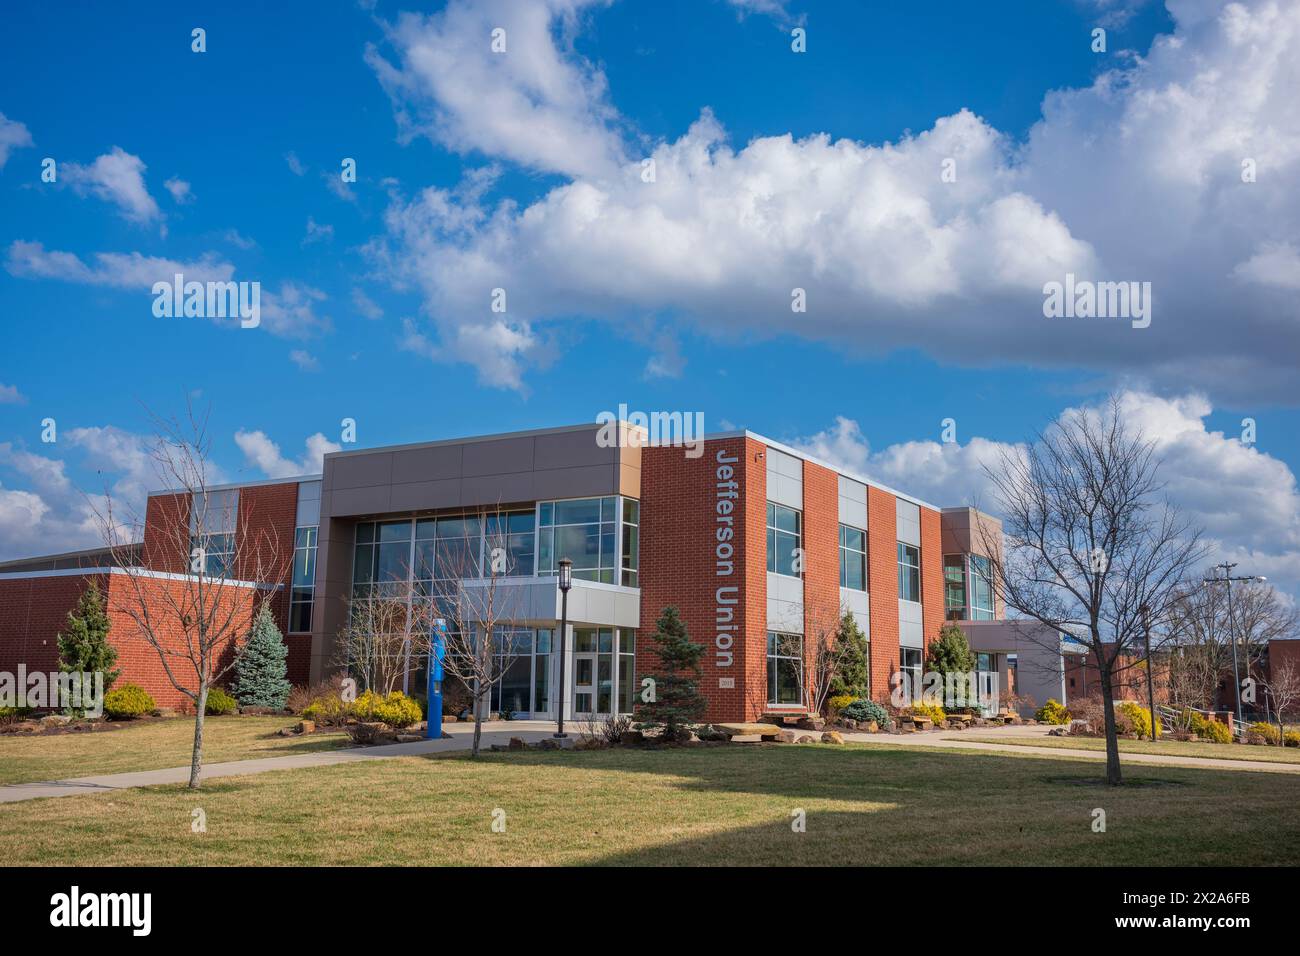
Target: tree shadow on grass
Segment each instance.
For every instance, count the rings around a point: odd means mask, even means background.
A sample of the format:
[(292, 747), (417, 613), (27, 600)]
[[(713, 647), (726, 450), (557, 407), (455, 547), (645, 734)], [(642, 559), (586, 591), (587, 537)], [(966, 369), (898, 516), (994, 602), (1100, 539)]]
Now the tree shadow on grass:
[[(612, 774), (606, 808), (592, 807), (596, 819), (637, 803), (638, 775), (655, 775), (654, 789), (671, 788), (635, 810), (642, 833), (611, 834), (609, 850), (588, 861), (600, 865), (1165, 865), (1239, 862), (1245, 837), (1253, 844), (1257, 862), (1283, 862), (1286, 842), (1300, 840), (1300, 809), (1246, 836), (1225, 821), (1252, 793), (1278, 803), (1280, 781), (1222, 771), (1159, 768), (1156, 774), (1125, 770), (1133, 785), (1112, 789), (1099, 784), (1104, 768), (1063, 759), (862, 747), (729, 745), (721, 748), (490, 753), (480, 760), (537, 768), (539, 784), (550, 772)], [(1109, 814), (1105, 833), (1094, 829), (1097, 807)], [(796, 833), (790, 824), (804, 810), (805, 831)]]

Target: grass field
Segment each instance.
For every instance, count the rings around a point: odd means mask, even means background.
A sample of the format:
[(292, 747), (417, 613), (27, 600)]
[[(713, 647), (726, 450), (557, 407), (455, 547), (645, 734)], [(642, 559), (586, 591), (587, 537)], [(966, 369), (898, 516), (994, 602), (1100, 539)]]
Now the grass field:
[[(1205, 742), (1150, 741), (1122, 739), (1118, 741), (1120, 753), (1165, 755), (1192, 759), (1209, 758), (1300, 764), (1300, 748), (1286, 748), (1270, 746), (1249, 746), (1237, 744), (1220, 744)], [(972, 735), (963, 735), (960, 739), (980, 742), (1105, 752), (1105, 741), (1099, 738), (1083, 737), (1040, 737), (1018, 736), (1014, 738)]]
[[(8, 865), (201, 864), (213, 865), (406, 864), (754, 864), (1080, 864), (1293, 864), (1300, 856), (1300, 803), (1292, 776), (1174, 768), (1125, 768), (1130, 785), (1114, 790), (1100, 783), (1101, 766), (1084, 761), (887, 746), (735, 745), (724, 747), (655, 751), (533, 752), (433, 758), (407, 757), (220, 779), (194, 794), (179, 785), (0, 805), (0, 852)], [(806, 812), (806, 833), (791, 832), (792, 811)], [(191, 832), (194, 809), (205, 811), (207, 833)], [(1106, 810), (1106, 833), (1092, 832), (1095, 807)], [(496, 810), (504, 811), (505, 832), (492, 832)]]
[[(193, 718), (176, 718), (136, 724), (109, 731), (32, 736), (0, 735), (0, 785), (182, 766), (190, 764), (193, 735)], [(209, 763), (328, 750), (350, 745), (350, 739), (341, 732), (297, 738), (280, 738), (276, 732), (295, 723), (297, 718), (285, 717), (209, 717), (205, 722), (204, 762)]]

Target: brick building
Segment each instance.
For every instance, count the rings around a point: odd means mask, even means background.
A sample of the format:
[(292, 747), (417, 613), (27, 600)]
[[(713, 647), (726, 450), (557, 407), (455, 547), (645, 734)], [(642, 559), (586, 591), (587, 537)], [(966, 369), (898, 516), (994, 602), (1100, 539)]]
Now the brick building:
[[(812, 648), (850, 610), (870, 642), (871, 696), (881, 698), (900, 667), (919, 674), (927, 645), (947, 619), (969, 624), (982, 678), (1009, 687), (1019, 654), (993, 625), (1002, 617), (992, 586), (989, 550), (1001, 547), (998, 522), (969, 508), (943, 509), (745, 430), (709, 436), (692, 447), (648, 446), (640, 430), (619, 422), (615, 441), (597, 424), (329, 454), (319, 475), (210, 489), (201, 520), (189, 496), (160, 491), (149, 499), (139, 561), (164, 585), (185, 575), (185, 546), (201, 540), (212, 559), (231, 561), (235, 580), (246, 556), (234, 552), (236, 532), (255, 529), (289, 557), (268, 594), (289, 647), (290, 678), (297, 683), (318, 680), (339, 669), (339, 635), (354, 593), (397, 585), (421, 599), (449, 550), (485, 562), (489, 537), (508, 543), (512, 661), (492, 695), (492, 708), (535, 717), (555, 716), (560, 682), (558, 560), (568, 557), (574, 569), (565, 647), (563, 708), (570, 719), (630, 711), (654, 659), (650, 636), (662, 607), (677, 605), (693, 639), (705, 645), (703, 690), (712, 720), (750, 719), (773, 711), (803, 712), (809, 704)], [(112, 588), (116, 575), (99, 552), (0, 564), (0, 668), (51, 666), (55, 634), (81, 589), (93, 576)], [(124, 676), (167, 698), (152, 652), (131, 634), (130, 621), (114, 620), (114, 642), (149, 652), (125, 655)]]

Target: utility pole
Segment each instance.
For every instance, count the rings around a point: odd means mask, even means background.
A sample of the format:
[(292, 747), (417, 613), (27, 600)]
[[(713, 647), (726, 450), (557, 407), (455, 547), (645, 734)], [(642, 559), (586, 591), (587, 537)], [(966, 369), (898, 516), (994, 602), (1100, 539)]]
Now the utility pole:
[(1204, 583), (1209, 584), (1222, 583), (1226, 585), (1229, 623), (1229, 637), (1232, 644), (1232, 651), (1236, 720), (1238, 724), (1243, 724), (1241, 700), (1241, 684), (1240, 680), (1232, 598), (1232, 582), (1263, 582), (1267, 580), (1264, 576), (1234, 576), (1230, 573), (1238, 564), (1226, 561), (1214, 566), (1214, 570), (1221, 570), (1223, 575), (1204, 579)]
[(1149, 607), (1144, 604), (1139, 608), (1142, 619), (1145, 647), (1145, 652), (1147, 661), (1149, 712), (1151, 723), (1151, 739), (1154, 743), (1158, 738), (1157, 719), (1154, 697), (1154, 662), (1151, 652)]

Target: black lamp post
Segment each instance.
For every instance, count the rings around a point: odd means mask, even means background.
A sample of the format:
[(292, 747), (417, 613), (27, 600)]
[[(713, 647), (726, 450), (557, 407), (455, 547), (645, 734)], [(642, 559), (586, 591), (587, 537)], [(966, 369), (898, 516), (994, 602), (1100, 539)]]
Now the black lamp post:
[(561, 621), (559, 647), (560, 670), (559, 675), (559, 688), (557, 708), (557, 730), (553, 737), (558, 738), (565, 738), (564, 725), (564, 701), (566, 682), (566, 646), (567, 624), (567, 595), (572, 586), (572, 561), (563, 557), (558, 563), (559, 572), (558, 584), (561, 595)]

